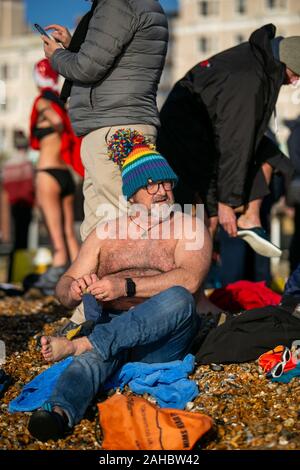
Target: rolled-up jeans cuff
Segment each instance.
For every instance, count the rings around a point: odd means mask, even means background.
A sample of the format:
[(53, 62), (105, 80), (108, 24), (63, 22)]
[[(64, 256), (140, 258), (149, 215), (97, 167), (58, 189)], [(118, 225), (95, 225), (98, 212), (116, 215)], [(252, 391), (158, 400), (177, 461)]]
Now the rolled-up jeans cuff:
[(66, 402), (62, 401), (57, 401), (55, 400), (53, 401), (50, 400), (46, 402), (46, 404), (51, 406), (52, 411), (54, 407), (58, 407), (61, 408), (66, 415), (68, 419), (68, 426), (69, 428), (73, 428), (77, 421), (76, 420), (76, 415), (70, 406), (70, 404)]

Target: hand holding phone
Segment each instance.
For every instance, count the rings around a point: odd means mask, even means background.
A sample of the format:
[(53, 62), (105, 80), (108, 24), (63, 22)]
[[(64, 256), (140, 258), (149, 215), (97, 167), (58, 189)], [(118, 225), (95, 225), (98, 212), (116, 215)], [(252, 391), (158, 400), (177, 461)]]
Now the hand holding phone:
[(70, 44), (72, 36), (68, 29), (66, 27), (56, 24), (52, 24), (45, 27), (45, 31), (51, 30), (51, 37), (61, 44), (66, 48), (68, 48)]
[(47, 33), (39, 24), (35, 23), (34, 26), (40, 34), (45, 36), (50, 39), (52, 38), (47, 34)]

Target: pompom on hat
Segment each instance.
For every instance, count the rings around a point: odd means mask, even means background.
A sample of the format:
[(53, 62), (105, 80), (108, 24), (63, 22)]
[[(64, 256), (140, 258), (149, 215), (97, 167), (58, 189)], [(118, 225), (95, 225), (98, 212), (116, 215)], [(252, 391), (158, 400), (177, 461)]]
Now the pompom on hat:
[(160, 153), (155, 150), (155, 146), (146, 139), (147, 138), (135, 130), (129, 129), (118, 129), (112, 136), (108, 144), (108, 157), (120, 166), (123, 184), (122, 186), (123, 194), (128, 198), (132, 197), (138, 190), (146, 186), (151, 182), (166, 181), (173, 181), (176, 185), (178, 178), (164, 157)]

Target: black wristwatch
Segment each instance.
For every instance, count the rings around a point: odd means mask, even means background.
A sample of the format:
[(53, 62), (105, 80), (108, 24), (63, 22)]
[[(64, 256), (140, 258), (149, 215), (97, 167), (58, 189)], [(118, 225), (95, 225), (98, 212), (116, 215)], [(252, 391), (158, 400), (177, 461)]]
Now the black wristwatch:
[(126, 291), (127, 297), (134, 297), (136, 293), (136, 285), (134, 281), (130, 278), (126, 278)]

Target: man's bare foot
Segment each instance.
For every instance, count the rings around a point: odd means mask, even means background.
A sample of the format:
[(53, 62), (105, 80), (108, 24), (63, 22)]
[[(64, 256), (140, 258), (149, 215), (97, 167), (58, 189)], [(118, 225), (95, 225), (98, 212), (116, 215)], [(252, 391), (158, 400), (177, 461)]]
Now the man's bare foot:
[(53, 337), (43, 336), (41, 339), (41, 344), (42, 348), (41, 351), (45, 361), (50, 362), (56, 362), (61, 360), (69, 356), (74, 355), (78, 355), (93, 348), (87, 337), (80, 338), (70, 341), (64, 337)]
[(250, 217), (245, 215), (241, 215), (238, 220), (237, 224), (239, 229), (250, 229), (254, 227), (261, 227), (261, 221), (259, 217), (260, 216), (252, 216)]

